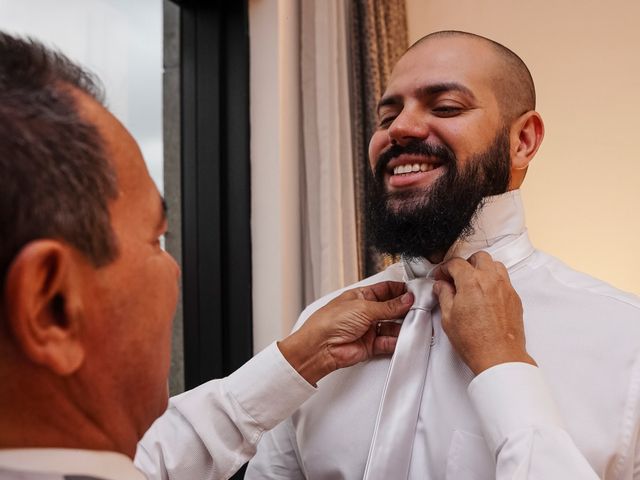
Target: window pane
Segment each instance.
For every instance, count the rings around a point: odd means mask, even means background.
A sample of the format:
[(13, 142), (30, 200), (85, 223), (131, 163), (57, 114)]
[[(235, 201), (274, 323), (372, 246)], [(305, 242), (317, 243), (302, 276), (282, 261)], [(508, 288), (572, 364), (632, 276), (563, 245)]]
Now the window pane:
[(54, 45), (69, 57), (85, 66), (98, 75), (105, 86), (108, 107), (115, 116), (119, 118), (138, 141), (152, 177), (162, 193), (163, 189), (162, 99), (162, 0), (22, 0), (0, 0), (0, 29), (6, 32), (32, 36), (49, 45)]

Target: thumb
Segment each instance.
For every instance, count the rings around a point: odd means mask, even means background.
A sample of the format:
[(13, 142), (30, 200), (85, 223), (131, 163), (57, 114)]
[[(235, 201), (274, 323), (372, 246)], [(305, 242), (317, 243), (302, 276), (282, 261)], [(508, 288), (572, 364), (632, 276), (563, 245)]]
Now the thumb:
[(433, 288), (434, 292), (438, 298), (439, 303), (441, 311), (443, 316), (447, 316), (451, 309), (453, 304), (455, 294), (455, 290), (452, 284), (446, 281), (442, 280), (438, 280), (435, 284)]
[(403, 318), (409, 310), (413, 303), (414, 299), (413, 294), (408, 292), (385, 302), (366, 302), (365, 307), (365, 311), (371, 323), (378, 321)]

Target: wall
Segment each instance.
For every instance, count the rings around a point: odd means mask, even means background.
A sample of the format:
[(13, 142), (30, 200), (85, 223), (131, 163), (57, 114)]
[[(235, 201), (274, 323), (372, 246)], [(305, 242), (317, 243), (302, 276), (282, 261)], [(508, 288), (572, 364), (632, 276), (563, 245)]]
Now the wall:
[(523, 190), (531, 236), (537, 247), (561, 258), (571, 266), (605, 280), (620, 288), (640, 294), (640, 224), (637, 213), (640, 206), (640, 149), (636, 143), (640, 126), (640, 57), (637, 53), (640, 37), (637, 21), (640, 17), (640, 3), (628, 0), (564, 2), (546, 0), (535, 2), (517, 2), (510, 0), (407, 0), (410, 43), (432, 31), (451, 29), (468, 31), (486, 36), (506, 45), (520, 55), (531, 70), (537, 87), (538, 109), (546, 123), (546, 136), (542, 146), (530, 168)]

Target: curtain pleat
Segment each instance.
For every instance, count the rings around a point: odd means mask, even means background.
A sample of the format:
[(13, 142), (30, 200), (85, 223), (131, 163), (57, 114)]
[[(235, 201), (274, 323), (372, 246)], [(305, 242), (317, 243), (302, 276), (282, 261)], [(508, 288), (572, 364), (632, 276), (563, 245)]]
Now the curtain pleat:
[(375, 274), (389, 263), (390, 259), (378, 254), (368, 241), (365, 208), (366, 190), (373, 179), (368, 158), (368, 142), (376, 128), (376, 105), (383, 92), (393, 67), (408, 46), (408, 38), (405, 0), (353, 0), (348, 2), (351, 107), (353, 148), (355, 201), (358, 244), (358, 270), (361, 278)]
[(358, 256), (353, 169), (349, 99), (349, 74), (346, 12), (344, 0), (303, 0), (301, 4), (301, 55), (300, 60), (301, 76), (303, 152), (302, 167), (302, 231), (305, 304), (321, 296), (358, 280)]

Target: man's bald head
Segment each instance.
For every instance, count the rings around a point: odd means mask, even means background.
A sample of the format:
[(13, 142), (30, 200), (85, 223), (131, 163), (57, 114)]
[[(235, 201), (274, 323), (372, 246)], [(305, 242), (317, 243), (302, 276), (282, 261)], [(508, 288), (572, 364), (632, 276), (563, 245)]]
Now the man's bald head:
[(466, 38), (486, 44), (496, 56), (497, 66), (493, 72), (493, 79), (495, 87), (495, 94), (500, 106), (505, 121), (510, 122), (527, 111), (535, 110), (536, 102), (535, 86), (530, 71), (522, 59), (510, 49), (495, 41), (476, 34), (460, 31), (440, 31), (429, 34), (416, 41), (407, 51), (411, 50), (424, 43), (437, 38), (456, 37)]

